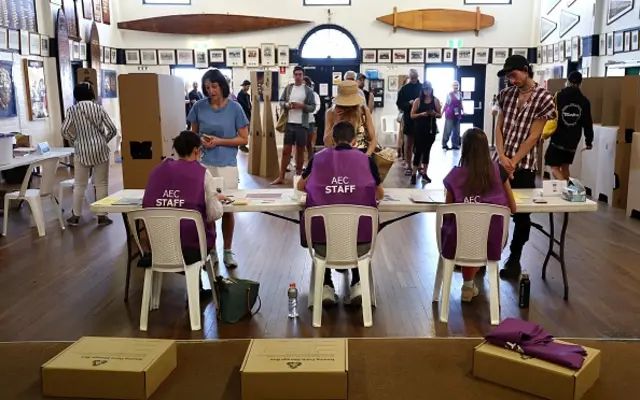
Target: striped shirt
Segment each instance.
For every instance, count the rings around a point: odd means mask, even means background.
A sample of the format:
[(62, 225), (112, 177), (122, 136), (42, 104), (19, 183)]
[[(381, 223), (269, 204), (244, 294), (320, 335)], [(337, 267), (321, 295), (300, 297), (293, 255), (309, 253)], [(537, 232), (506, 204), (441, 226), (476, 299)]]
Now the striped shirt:
[(91, 101), (81, 101), (69, 108), (66, 113), (65, 119), (62, 126), (62, 136), (70, 142), (74, 147), (76, 160), (83, 165), (88, 166), (94, 166), (105, 162), (109, 160), (110, 150), (107, 144), (116, 136), (117, 130), (106, 111), (102, 106)]
[[(547, 90), (540, 86), (534, 88), (530, 98), (519, 111), (517, 103), (519, 94), (519, 90), (516, 86), (512, 86), (501, 91), (498, 96), (498, 101), (503, 117), (502, 133), (504, 154), (508, 158), (514, 157), (529, 136), (532, 124), (537, 119), (548, 120), (556, 118), (556, 114), (553, 97)], [(536, 162), (537, 158), (538, 146), (534, 146), (531, 150), (515, 167), (521, 169), (533, 170), (537, 169)]]

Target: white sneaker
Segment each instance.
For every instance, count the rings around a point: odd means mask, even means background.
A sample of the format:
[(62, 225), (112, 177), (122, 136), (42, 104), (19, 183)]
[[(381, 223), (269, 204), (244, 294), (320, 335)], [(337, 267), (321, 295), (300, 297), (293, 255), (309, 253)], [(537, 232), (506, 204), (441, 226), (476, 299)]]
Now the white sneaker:
[(350, 291), (349, 302), (352, 305), (361, 305), (362, 303), (362, 292), (361, 283), (359, 282), (354, 285), (350, 287)]
[(216, 249), (214, 249), (209, 253), (210, 255), (211, 261), (214, 267), (214, 268), (219, 266), (219, 259), (218, 254)]
[(225, 265), (226, 268), (230, 269), (234, 269), (238, 267), (238, 262), (235, 260), (233, 251), (228, 250), (224, 250), (223, 261)]
[(464, 302), (471, 302), (475, 296), (476, 297), (479, 293), (479, 289), (475, 284), (471, 287), (465, 286), (463, 285), (461, 289), (461, 301)]
[(323, 287), (322, 304), (324, 306), (331, 306), (335, 305), (337, 301), (337, 297), (335, 293), (335, 289), (332, 287), (328, 285), (324, 285)]

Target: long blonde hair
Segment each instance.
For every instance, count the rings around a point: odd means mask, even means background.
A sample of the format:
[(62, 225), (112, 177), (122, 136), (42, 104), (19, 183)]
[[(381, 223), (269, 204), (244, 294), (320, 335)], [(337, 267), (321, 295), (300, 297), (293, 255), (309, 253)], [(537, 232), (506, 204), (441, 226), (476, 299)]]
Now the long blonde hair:
[[(341, 106), (336, 105), (334, 111), (334, 118), (335, 116), (334, 124), (342, 121), (346, 121), (352, 124), (356, 129), (360, 127), (363, 123), (362, 119), (363, 113), (362, 106), (360, 105), (347, 107)], [(339, 114), (335, 111), (337, 111), (337, 110), (341, 110), (343, 112)]]

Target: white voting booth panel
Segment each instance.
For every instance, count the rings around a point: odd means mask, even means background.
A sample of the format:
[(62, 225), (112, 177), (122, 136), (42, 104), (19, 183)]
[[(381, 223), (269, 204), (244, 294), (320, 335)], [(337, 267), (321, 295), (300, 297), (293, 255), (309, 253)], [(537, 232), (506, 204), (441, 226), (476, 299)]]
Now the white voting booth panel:
[(617, 127), (600, 127), (597, 139), (597, 160), (596, 182), (595, 186), (597, 190), (593, 196), (594, 199), (598, 199), (601, 196), (606, 196), (608, 205), (613, 205), (613, 193), (615, 180), (614, 176), (615, 170), (615, 160), (616, 144), (618, 129)]
[(581, 181), (585, 187), (591, 191), (591, 196), (597, 199), (598, 194), (597, 181), (598, 155), (600, 147), (599, 144), (600, 131), (603, 127), (598, 124), (594, 124), (594, 145), (592, 150), (583, 152), (582, 154), (581, 173)]
[(570, 168), (570, 176), (581, 181), (582, 181), (582, 173), (583, 155), (585, 147), (586, 147), (584, 134), (583, 134), (576, 150), (573, 163)]
[(630, 167), (628, 190), (627, 209), (627, 216), (630, 216), (634, 210), (640, 212), (640, 132), (634, 132), (631, 146)]

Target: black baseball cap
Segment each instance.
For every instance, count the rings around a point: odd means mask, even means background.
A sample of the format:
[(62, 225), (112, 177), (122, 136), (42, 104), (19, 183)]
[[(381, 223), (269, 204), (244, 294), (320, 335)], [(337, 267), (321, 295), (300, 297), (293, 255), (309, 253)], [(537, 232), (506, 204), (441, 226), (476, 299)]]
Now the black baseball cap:
[(251, 84), (252, 83), (248, 80), (244, 80), (241, 86), (250, 86)]
[(512, 55), (506, 59), (504, 64), (503, 69), (498, 72), (498, 77), (502, 77), (511, 72), (515, 70), (524, 71), (529, 68), (529, 64), (528, 60), (524, 57), (520, 55)]
[(568, 75), (568, 79), (569, 83), (577, 85), (580, 85), (582, 82), (583, 78), (581, 73), (577, 71), (573, 71)]

